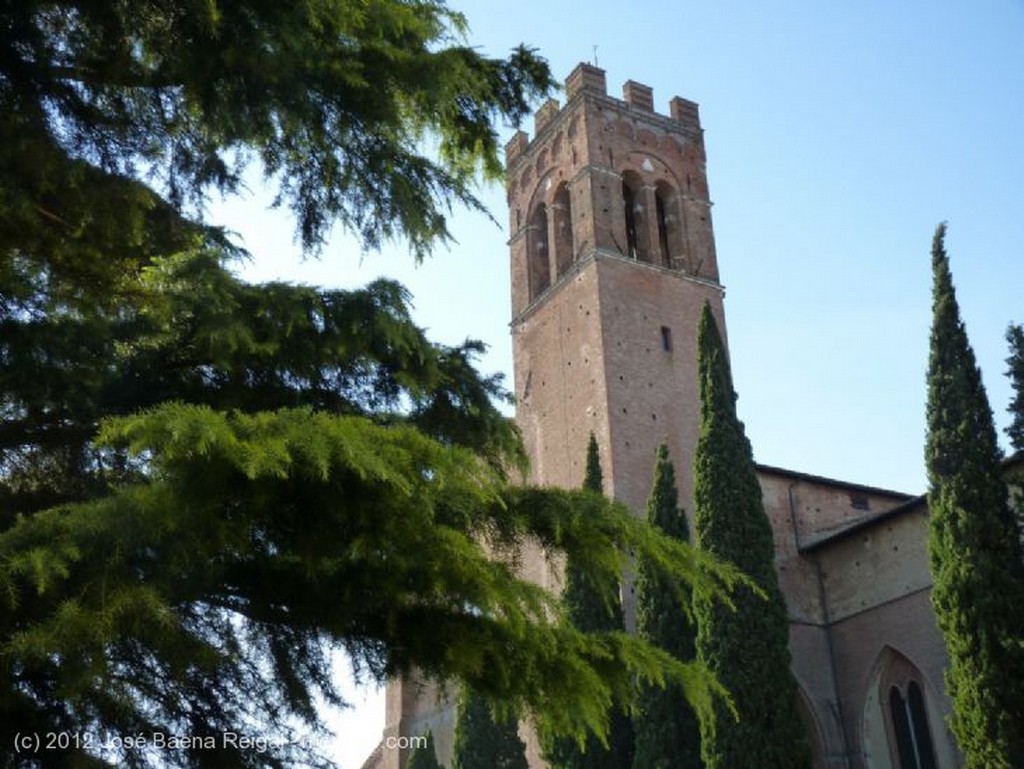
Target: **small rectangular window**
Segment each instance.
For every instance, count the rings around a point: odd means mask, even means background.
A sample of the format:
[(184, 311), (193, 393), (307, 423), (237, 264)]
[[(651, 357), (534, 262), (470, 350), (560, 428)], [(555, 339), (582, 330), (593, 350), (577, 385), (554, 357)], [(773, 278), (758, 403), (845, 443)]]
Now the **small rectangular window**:
[(666, 326), (661, 326), (661, 333), (662, 347), (664, 351), (669, 352), (672, 350), (672, 346), (671, 329)]

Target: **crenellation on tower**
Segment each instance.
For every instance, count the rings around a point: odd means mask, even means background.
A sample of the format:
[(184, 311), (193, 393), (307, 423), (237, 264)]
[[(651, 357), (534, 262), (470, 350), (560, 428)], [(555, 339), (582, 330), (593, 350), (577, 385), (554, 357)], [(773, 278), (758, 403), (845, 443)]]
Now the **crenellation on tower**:
[(534, 127), (535, 135), (539, 135), (543, 129), (558, 113), (560, 109), (559, 101), (555, 99), (549, 99), (538, 109), (534, 116)]
[(516, 132), (506, 144), (505, 151), (506, 167), (511, 166), (525, 151), (529, 144), (529, 136), (522, 130)]
[(654, 112), (653, 90), (651, 87), (641, 84), (629, 79), (623, 86), (623, 99), (631, 108), (650, 112)]
[(543, 141), (545, 130), (553, 119), (566, 112), (578, 98), (587, 98), (599, 104), (606, 110), (627, 115), (632, 112), (643, 114), (646, 121), (670, 131), (681, 131), (692, 141), (700, 142), (702, 137), (698, 103), (676, 96), (670, 100), (668, 114), (660, 114), (655, 110), (653, 90), (650, 86), (631, 80), (626, 81), (623, 85), (623, 99), (618, 99), (608, 95), (604, 71), (583, 62), (566, 78), (564, 85), (567, 101), (564, 110), (557, 99), (549, 99), (534, 113), (534, 130), (532, 139), (525, 131), (517, 131), (505, 146), (505, 166), (511, 173), (531, 142)]
[(676, 96), (671, 99), (669, 103), (670, 113), (671, 118), (676, 121), (685, 125), (689, 125), (700, 131), (699, 105), (695, 102)]
[(568, 100), (574, 98), (578, 93), (586, 91), (601, 95), (607, 94), (606, 74), (604, 70), (586, 63), (580, 63), (568, 76), (565, 83), (565, 88)]

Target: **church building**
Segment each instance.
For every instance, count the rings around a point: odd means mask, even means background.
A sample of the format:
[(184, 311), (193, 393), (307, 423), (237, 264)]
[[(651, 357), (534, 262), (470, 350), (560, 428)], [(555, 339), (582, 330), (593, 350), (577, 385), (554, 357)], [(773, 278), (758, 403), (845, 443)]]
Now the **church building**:
[[(551, 99), (536, 112), (533, 138), (519, 131), (506, 146), (507, 192), (510, 219), (511, 303), (516, 417), (531, 460), (532, 483), (574, 488), (582, 485), (587, 443), (592, 432), (599, 442), (606, 492), (642, 516), (651, 487), (656, 448), (666, 441), (677, 470), (681, 509), (692, 512), (692, 461), (698, 433), (697, 324), (703, 305), (709, 302), (725, 337), (726, 317), (713, 231), (703, 136), (697, 104), (677, 96), (669, 102), (667, 115), (656, 112), (651, 88), (628, 80), (619, 99), (608, 94), (604, 70), (580, 63), (565, 81), (565, 106)], [(816, 769), (957, 769), (963, 762), (947, 723), (951, 707), (942, 684), (947, 658), (929, 601), (931, 584), (926, 547), (927, 512), (924, 498), (774, 467), (757, 466), (766, 510), (774, 532), (777, 570), (789, 613), (792, 664)], [(440, 761), (450, 767), (454, 709), (439, 705), (436, 691), (414, 681), (395, 681), (388, 686), (385, 736), (435, 734)], [(562, 576), (539, 554), (524, 566), (528, 578), (560, 592)], [(380, 747), (365, 765), (400, 769), (407, 757)], [(528, 741), (530, 767), (544, 767), (535, 743)], [(636, 603), (628, 584), (623, 597), (629, 623)]]

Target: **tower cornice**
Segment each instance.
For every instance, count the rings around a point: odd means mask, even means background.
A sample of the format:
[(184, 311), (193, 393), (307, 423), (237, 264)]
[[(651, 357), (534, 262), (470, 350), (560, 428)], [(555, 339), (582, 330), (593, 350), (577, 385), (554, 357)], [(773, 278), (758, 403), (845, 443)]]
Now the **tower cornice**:
[(601, 259), (612, 259), (617, 262), (629, 264), (637, 269), (651, 270), (670, 277), (671, 279), (685, 281), (717, 291), (720, 296), (724, 298), (726, 291), (725, 286), (715, 281), (687, 274), (678, 270), (659, 265), (642, 262), (625, 257), (617, 252), (606, 249), (591, 249), (585, 256), (581, 256), (569, 269), (561, 279), (544, 292), (533, 302), (509, 322), (509, 326), (515, 334), (515, 327), (525, 322), (546, 302), (554, 297), (574, 276)]

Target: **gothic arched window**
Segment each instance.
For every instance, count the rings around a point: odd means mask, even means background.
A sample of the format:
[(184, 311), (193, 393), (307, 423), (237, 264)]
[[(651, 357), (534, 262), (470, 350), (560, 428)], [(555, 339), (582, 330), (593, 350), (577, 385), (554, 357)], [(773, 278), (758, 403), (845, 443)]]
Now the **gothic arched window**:
[(918, 754), (920, 769), (936, 769), (937, 765), (934, 748), (932, 744), (923, 694), (921, 689), (917, 682), (912, 680), (908, 685), (907, 701), (915, 744)]
[(861, 749), (868, 765), (884, 769), (948, 769), (959, 764), (952, 735), (943, 728), (943, 704), (923, 672), (909, 658), (889, 645), (881, 649), (874, 667), (872, 681), (866, 692), (861, 730)]
[(556, 191), (551, 207), (554, 229), (554, 245), (556, 261), (556, 278), (560, 278), (567, 271), (574, 261), (574, 248), (572, 222), (571, 204), (568, 186), (564, 181)]
[(642, 194), (642, 184), (638, 175), (634, 172), (626, 172), (622, 178), (622, 186), (623, 206), (626, 242), (625, 247), (625, 255), (632, 259), (640, 261), (650, 261), (647, 234), (647, 223)]
[(542, 203), (537, 205), (529, 221), (527, 232), (528, 278), (530, 302), (535, 299), (551, 285), (551, 279), (549, 258), (548, 223), (546, 206)]
[(892, 730), (899, 769), (937, 769), (937, 763), (921, 687), (916, 680), (911, 679), (903, 686), (895, 684), (889, 687), (888, 701)]
[(623, 197), (625, 217), (626, 245), (626, 255), (635, 259), (637, 255), (637, 234), (636, 197), (634, 192), (625, 181), (623, 184)]
[(676, 258), (681, 257), (682, 243), (678, 194), (672, 187), (664, 182), (659, 182), (655, 189), (656, 218), (658, 233), (658, 253), (662, 264), (668, 267), (674, 267)]

